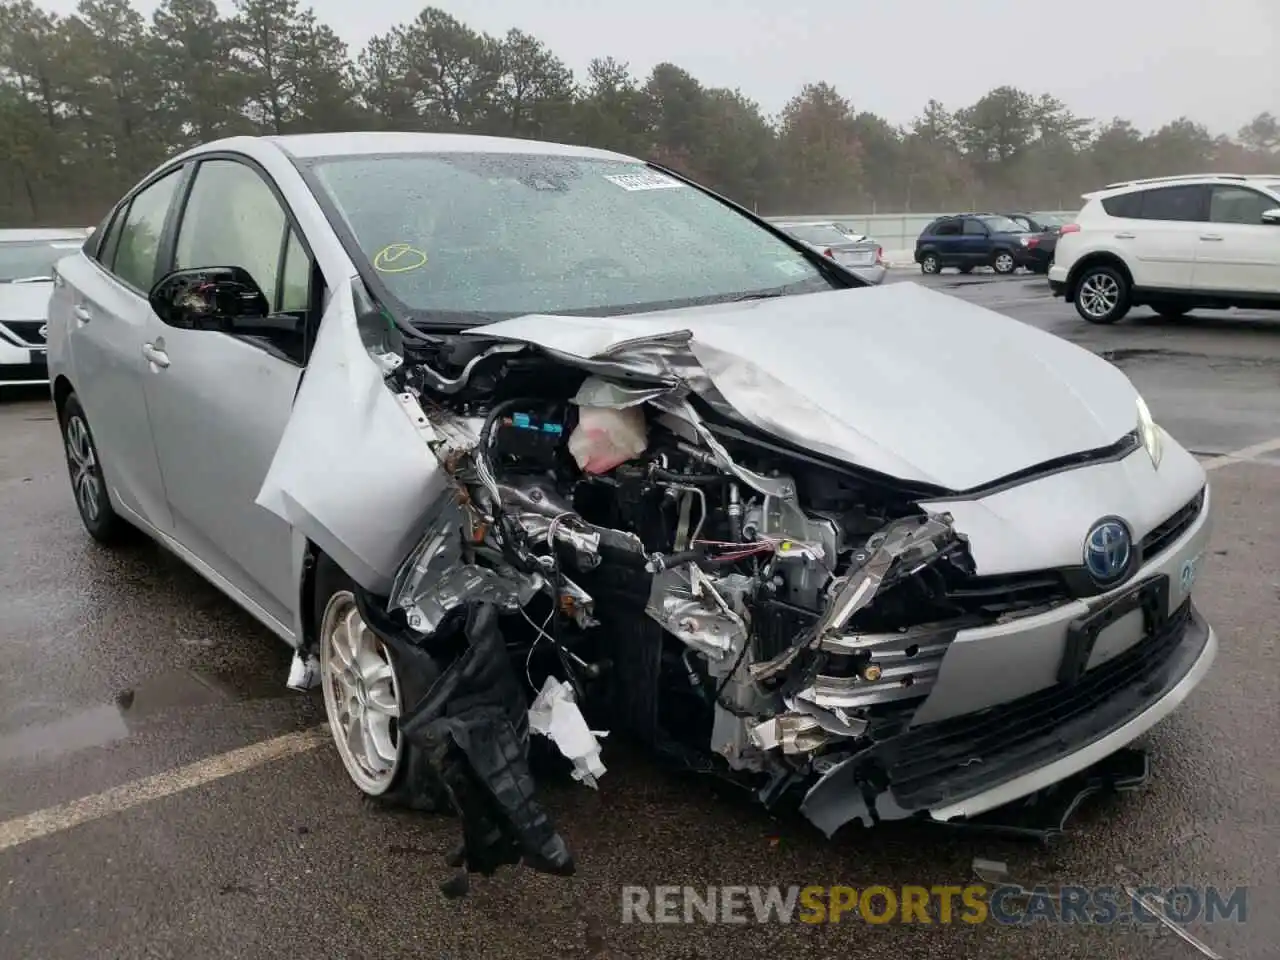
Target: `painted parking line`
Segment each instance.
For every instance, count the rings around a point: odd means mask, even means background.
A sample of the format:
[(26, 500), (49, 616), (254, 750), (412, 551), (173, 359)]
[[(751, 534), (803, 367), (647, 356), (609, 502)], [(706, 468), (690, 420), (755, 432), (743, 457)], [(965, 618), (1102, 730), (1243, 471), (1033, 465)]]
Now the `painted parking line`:
[(276, 737), (201, 760), (188, 765), (133, 781), (102, 792), (28, 814), (0, 823), (0, 852), (38, 839), (233, 775), (242, 773), (275, 760), (302, 754), (330, 741), (329, 729), (326, 725)]
[(1280, 451), (1280, 437), (1262, 442), (1202, 461), (1201, 465), (1206, 471), (1219, 469), (1232, 464), (1254, 461), (1259, 456), (1276, 451)]

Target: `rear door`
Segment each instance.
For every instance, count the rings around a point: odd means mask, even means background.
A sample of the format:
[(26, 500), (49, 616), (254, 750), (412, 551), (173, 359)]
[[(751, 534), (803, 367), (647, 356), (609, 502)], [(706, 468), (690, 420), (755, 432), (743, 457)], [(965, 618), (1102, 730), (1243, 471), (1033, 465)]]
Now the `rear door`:
[(104, 477), (120, 505), (163, 533), (171, 533), (173, 525), (152, 440), (150, 415), (143, 388), (144, 359), (141, 352), (148, 324), (155, 317), (146, 296), (157, 278), (158, 258), (185, 171), (180, 165), (150, 179), (120, 205), (97, 245), (87, 245), (86, 252), (61, 262), (50, 305), (56, 336), (65, 337), (65, 342), (54, 346), (65, 352), (66, 366), (96, 442)]
[(960, 255), (963, 266), (976, 266), (988, 264), (992, 256), (992, 245), (990, 232), (987, 226), (978, 219), (972, 217), (964, 219)]
[(1205, 185), (1177, 185), (1147, 189), (1140, 194), (1138, 220), (1133, 229), (1120, 232), (1133, 235), (1128, 241), (1133, 252), (1130, 262), (1136, 285), (1156, 289), (1188, 290), (1192, 288), (1197, 248), (1207, 214), (1209, 187)]
[(199, 162), (177, 225), (171, 259), (174, 269), (238, 266), (250, 272), (279, 319), (295, 318), (296, 337), (285, 333), (272, 340), (224, 332), (170, 327), (153, 314), (144, 341), (161, 363), (151, 363), (144, 379), (153, 432), (177, 539), (287, 629), (292, 625), (298, 594), (292, 563), (292, 530), (283, 520), (254, 503), (288, 420), (318, 319), (322, 293), (310, 251), (268, 176), (245, 158), (221, 155)]
[(947, 218), (936, 222), (931, 240), (945, 265), (954, 265), (960, 262), (961, 256), (962, 226), (961, 221), (955, 218)]
[(1211, 187), (1207, 221), (1199, 234), (1194, 271), (1195, 289), (1223, 293), (1239, 293), (1280, 295), (1280, 227), (1262, 224), (1262, 212), (1280, 207), (1280, 201), (1251, 188), (1241, 185), (1216, 184)]

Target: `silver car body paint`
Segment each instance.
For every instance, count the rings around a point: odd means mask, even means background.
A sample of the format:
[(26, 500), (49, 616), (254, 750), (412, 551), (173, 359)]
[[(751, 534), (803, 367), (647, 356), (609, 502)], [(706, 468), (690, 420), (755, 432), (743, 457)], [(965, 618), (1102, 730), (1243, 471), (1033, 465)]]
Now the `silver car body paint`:
[(386, 388), (381, 370), (363, 347), (356, 324), (349, 284), (336, 290), (322, 321), (310, 363), (277, 450), (256, 501), (306, 535), (363, 587), (383, 595), (389, 591), (397, 569), (422, 536), (427, 509), (448, 489), (450, 481), (395, 394)]
[(690, 348), (727, 402), (753, 424), (818, 452), (892, 476), (962, 491), (1055, 458), (1111, 445), (1136, 426), (1136, 391), (1121, 370), (1074, 344), (994, 312), (911, 282), (885, 286), (676, 310), (637, 316), (581, 318), (531, 315), (472, 329), (475, 334), (524, 341), (582, 359), (597, 357), (637, 338), (690, 331)]
[[(595, 386), (593, 397), (615, 407), (647, 402), (667, 425), (743, 484), (792, 508), (797, 492), (789, 477), (761, 476), (734, 462), (688, 403), (688, 392), (797, 447), (897, 479), (960, 492), (918, 505), (968, 549), (978, 577), (1081, 565), (1086, 535), (1102, 517), (1121, 516), (1137, 542), (1188, 504), (1206, 482), (1201, 465), (1167, 435), (1158, 470), (1145, 449), (982, 491), (994, 481), (1055, 459), (1111, 446), (1138, 426), (1137, 393), (1122, 372), (1089, 352), (1025, 324), (911, 283), (610, 317), (523, 316), (472, 329), (473, 335), (535, 347), (601, 377), (627, 373), (632, 393)], [(487, 138), (360, 134), (347, 137), (241, 138), (211, 144), (168, 162), (163, 171), (212, 149), (250, 156), (271, 177), (307, 240), (329, 292), (307, 370), (275, 368), (256, 350), (252, 369), (270, 384), (251, 388), (209, 358), (174, 350), (173, 368), (149, 369), (139, 348), (162, 332), (175, 346), (192, 336), (222, 336), (161, 328), (144, 295), (120, 282), (82, 251), (62, 261), (50, 308), (49, 374), (73, 385), (92, 424), (111, 503), (296, 647), (305, 642), (302, 582), (308, 540), (328, 554), (362, 586), (430, 619), (470, 590), (501, 597), (508, 608), (521, 600), (488, 575), (449, 583), (449, 598), (430, 595), (441, 571), (423, 535), (454, 523), (443, 508), (455, 484), (438, 449), (441, 430), (411, 396), (393, 393), (359, 333), (351, 282), (356, 270), (283, 146), (299, 155), (445, 150), (553, 153), (626, 159), (601, 151)], [(1052, 685), (1071, 622), (1087, 608), (1084, 600), (951, 631), (919, 646), (916, 725), (948, 719)], [(1101, 744), (1115, 750), (1180, 702), (1211, 662), (1217, 644), (1210, 630), (1203, 651), (1176, 691), (1107, 737), (983, 794), (931, 812), (941, 818), (1012, 800), (1095, 761)], [(791, 745), (839, 735), (848, 685), (818, 674), (786, 702), (786, 718), (758, 735)], [(1168, 573), (1170, 611), (1183, 603), (1206, 550), (1210, 510), (1207, 493), (1195, 521), (1143, 563), (1127, 582)], [(691, 616), (690, 650), (702, 619), (739, 617), (731, 577), (681, 591), (650, 598), (650, 617)], [(175, 496), (162, 479), (183, 438), (188, 445), (215, 442), (221, 476), (185, 472), (186, 486)], [(856, 585), (830, 591), (822, 647), (893, 646), (883, 637), (843, 634), (836, 605), (863, 601)], [(1141, 639), (1134, 619), (1125, 615), (1098, 637), (1089, 666), (1116, 656)], [(729, 630), (707, 648), (711, 664), (740, 686), (746, 671), (724, 653), (742, 642), (741, 630)], [(713, 741), (733, 752), (743, 749), (749, 729), (718, 714)], [(566, 524), (538, 529), (558, 539), (593, 535)], [(822, 528), (797, 532), (800, 547), (821, 546)], [(217, 529), (205, 502), (227, 506), (226, 530)], [(91, 324), (75, 318), (85, 304), (100, 318)], [(552, 522), (517, 510), (518, 522)], [(244, 344), (213, 353), (235, 359)], [(253, 401), (272, 407), (250, 417)]]

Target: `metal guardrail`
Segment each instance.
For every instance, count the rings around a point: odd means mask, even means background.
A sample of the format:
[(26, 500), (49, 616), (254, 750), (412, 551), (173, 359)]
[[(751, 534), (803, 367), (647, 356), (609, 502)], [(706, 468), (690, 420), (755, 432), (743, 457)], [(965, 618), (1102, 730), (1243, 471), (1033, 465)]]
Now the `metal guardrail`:
[[(935, 219), (949, 212), (943, 211), (930, 213), (850, 214), (831, 214), (784, 217), (767, 217), (770, 222), (795, 221), (838, 222), (855, 232), (865, 234), (877, 240), (885, 250), (903, 250), (914, 249), (916, 239), (926, 226)], [(1078, 210), (1055, 211), (1027, 211), (1033, 213), (1050, 213), (1073, 218)]]

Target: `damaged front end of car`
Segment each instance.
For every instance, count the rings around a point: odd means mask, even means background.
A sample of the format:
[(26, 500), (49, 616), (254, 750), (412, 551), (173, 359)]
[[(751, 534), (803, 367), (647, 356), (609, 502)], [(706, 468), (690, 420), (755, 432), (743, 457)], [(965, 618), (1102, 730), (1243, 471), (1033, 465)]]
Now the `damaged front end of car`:
[[(600, 340), (589, 319), (571, 318), (577, 346), (524, 334), (519, 320), (455, 333), (419, 334), (394, 322), (355, 282), (346, 306), (355, 322), (324, 327), (315, 351), (320, 363), (358, 342), (373, 362), (330, 364), (329, 382), (309, 370), (287, 444), (327, 444), (326, 435), (351, 433), (359, 456), (400, 460), (365, 464), (361, 478), (398, 470), (412, 479), (361, 490), (311, 472), (323, 457), (279, 457), (261, 497), (339, 562), (353, 565), (365, 622), (385, 641), (418, 697), (403, 706), (398, 730), (412, 753), (409, 776), (428, 807), (450, 808), (461, 819), (463, 839), (446, 892), (464, 892), (467, 874), (519, 862), (553, 873), (573, 872), (572, 854), (536, 800), (530, 758), (538, 736), (555, 745), (578, 780), (592, 787), (606, 771), (599, 754), (602, 730), (621, 731), (688, 768), (727, 777), (770, 805), (791, 792), (812, 791), (802, 808), (823, 829), (894, 807), (889, 784), (857, 760), (904, 726), (933, 684), (956, 632), (1014, 615), (963, 590), (975, 567), (967, 542), (950, 515), (921, 507), (944, 491), (861, 469), (793, 443), (783, 428), (746, 415), (725, 394), (756, 390), (755, 411), (797, 404), (784, 388), (677, 333)], [(390, 454), (369, 435), (376, 427), (430, 455)], [(413, 543), (389, 583), (375, 571), (410, 533)], [(813, 785), (838, 773), (846, 802), (832, 814), (829, 792)]]

